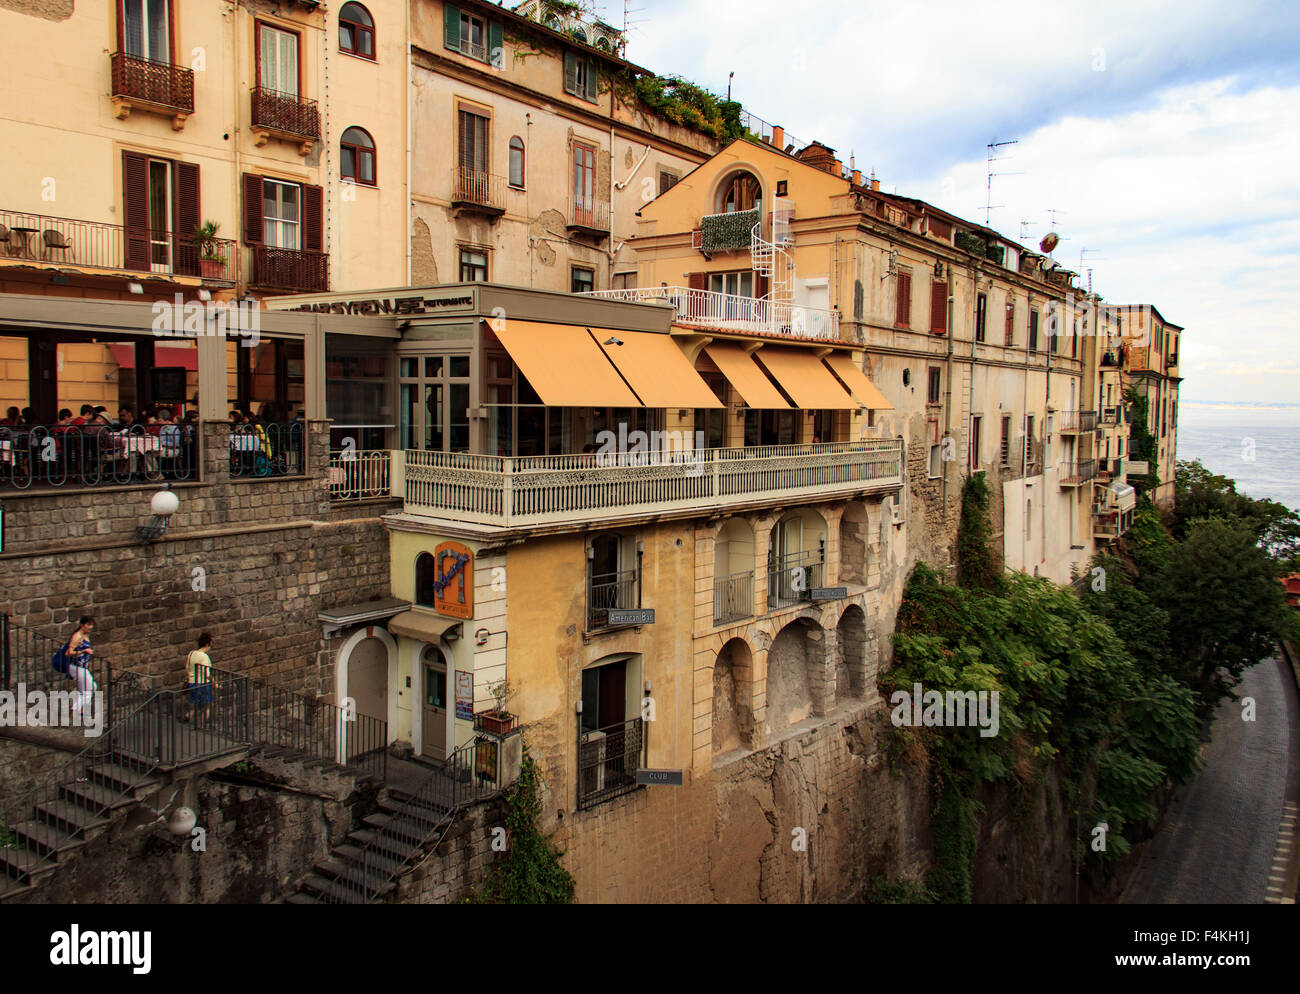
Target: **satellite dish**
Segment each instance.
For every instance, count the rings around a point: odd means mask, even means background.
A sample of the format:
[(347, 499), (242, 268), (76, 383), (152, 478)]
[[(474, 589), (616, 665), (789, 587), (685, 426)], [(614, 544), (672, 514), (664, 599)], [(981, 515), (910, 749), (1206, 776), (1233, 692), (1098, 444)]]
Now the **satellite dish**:
[(1050, 232), (1040, 241), (1040, 249), (1045, 253), (1051, 253), (1059, 243), (1059, 236), (1054, 232)]

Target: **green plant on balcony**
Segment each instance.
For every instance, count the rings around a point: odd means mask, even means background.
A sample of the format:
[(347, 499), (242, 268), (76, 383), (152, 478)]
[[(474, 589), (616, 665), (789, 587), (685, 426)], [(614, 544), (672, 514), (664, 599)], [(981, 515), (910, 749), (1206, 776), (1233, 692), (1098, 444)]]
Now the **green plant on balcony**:
[(980, 257), (988, 257), (988, 244), (985, 238), (973, 232), (958, 231), (954, 237), (954, 244), (958, 248)]
[(760, 222), (761, 216), (758, 207), (748, 211), (741, 211), (703, 217), (701, 224), (701, 251), (707, 254), (749, 248), (753, 227)]
[(507, 734), (513, 727), (517, 717), (508, 711), (509, 702), (517, 695), (517, 689), (510, 684), (508, 680), (504, 679), (489, 685), (489, 693), (494, 701), (494, 708), (476, 715), (479, 724), (484, 730), (497, 734)]
[(635, 96), (658, 115), (674, 123), (684, 125), (716, 139), (728, 141), (744, 136), (746, 132), (740, 120), (741, 106), (738, 102), (723, 99), (691, 82), (677, 77), (663, 77), (647, 74), (636, 77), (634, 88)]
[(204, 221), (195, 228), (194, 240), (199, 253), (200, 270), (203, 277), (214, 278), (220, 276), (226, 260), (220, 249), (218, 242), (218, 233), (220, 229), (220, 223), (210, 219)]

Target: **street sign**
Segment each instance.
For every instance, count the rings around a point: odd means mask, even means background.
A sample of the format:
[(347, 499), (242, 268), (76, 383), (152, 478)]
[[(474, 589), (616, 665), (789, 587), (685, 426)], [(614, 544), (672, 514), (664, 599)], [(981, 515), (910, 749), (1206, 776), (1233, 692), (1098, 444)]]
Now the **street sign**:
[(814, 588), (810, 590), (810, 598), (813, 600), (830, 600), (846, 598), (848, 594), (846, 587), (835, 587), (833, 588)]
[(636, 784), (641, 785), (660, 785), (683, 786), (683, 774), (681, 770), (663, 770), (637, 769), (636, 774)]
[(608, 624), (612, 626), (619, 625), (643, 625), (655, 623), (655, 609), (609, 609), (608, 614)]

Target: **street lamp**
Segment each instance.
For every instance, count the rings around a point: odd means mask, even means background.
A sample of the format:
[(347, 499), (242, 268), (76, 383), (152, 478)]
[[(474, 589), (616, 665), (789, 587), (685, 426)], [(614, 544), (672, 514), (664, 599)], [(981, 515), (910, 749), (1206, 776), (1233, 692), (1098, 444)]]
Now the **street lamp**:
[(153, 516), (150, 524), (137, 526), (137, 537), (141, 543), (146, 544), (152, 542), (166, 533), (170, 517), (179, 509), (179, 499), (170, 489), (168, 484), (163, 484), (163, 489), (154, 494), (149, 505)]

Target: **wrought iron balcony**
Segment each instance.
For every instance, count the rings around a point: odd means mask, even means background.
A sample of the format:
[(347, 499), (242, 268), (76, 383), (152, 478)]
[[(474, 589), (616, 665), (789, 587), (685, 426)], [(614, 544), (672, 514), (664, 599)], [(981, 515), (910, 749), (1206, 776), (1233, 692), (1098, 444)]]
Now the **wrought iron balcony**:
[(697, 327), (772, 335), (836, 340), (840, 338), (840, 312), (757, 298), (675, 286), (590, 291), (581, 295), (631, 302), (669, 304), (676, 310), (677, 323)]
[(588, 631), (596, 631), (611, 627), (608, 614), (612, 610), (634, 610), (640, 608), (640, 573), (634, 569), (610, 573), (589, 575), (588, 590)]
[(640, 717), (596, 730), (580, 732), (578, 743), (578, 790), (577, 807), (581, 810), (637, 789), (636, 772), (642, 766), (645, 737), (642, 719)]
[(110, 270), (170, 276), (193, 276), (216, 282), (234, 283), (236, 278), (235, 241), (226, 239), (214, 239), (209, 254), (213, 258), (204, 258), (193, 232), (177, 233), (146, 228), (127, 228), (117, 225), (0, 209), (0, 265), (10, 263), (73, 269)]
[(715, 625), (721, 625), (754, 617), (754, 571), (750, 570), (714, 580), (714, 603), (713, 620)]
[(769, 611), (791, 606), (810, 599), (810, 591), (823, 585), (824, 564), (814, 552), (803, 552), (786, 556), (777, 561), (775, 565), (769, 568), (768, 577), (767, 605)]
[(307, 154), (320, 136), (320, 115), (317, 102), (295, 95), (261, 87), (252, 89), (252, 125), (254, 130), (260, 132), (257, 144), (263, 145), (271, 133), (298, 140), (302, 143), (301, 154)]
[(649, 515), (685, 517), (719, 508), (783, 504), (793, 500), (827, 499), (855, 494), (895, 490), (903, 483), (903, 445), (900, 439), (872, 439), (851, 442), (716, 449), (669, 453), (628, 453), (617, 456), (582, 454), (515, 458), (418, 450), (405, 450), (405, 513), (505, 527), (578, 526), (598, 521), (634, 520)]
[(451, 203), (454, 210), (483, 214), (495, 217), (503, 214), (505, 209), (505, 191), (507, 186), (505, 177), (491, 174), (484, 171), (457, 165), (452, 171), (452, 187)]
[(1079, 434), (1093, 432), (1097, 426), (1097, 412), (1093, 410), (1069, 410), (1056, 412), (1057, 431), (1062, 434)]
[(252, 263), (249, 284), (257, 287), (308, 292), (329, 290), (329, 256), (322, 252), (312, 252), (263, 246), (254, 246), (251, 253)]
[(1060, 464), (1059, 482), (1061, 487), (1070, 487), (1081, 486), (1091, 481), (1097, 476), (1098, 468), (1098, 463), (1096, 459), (1064, 461)]
[(330, 498), (332, 502), (347, 502), (392, 497), (390, 477), (392, 453), (388, 450), (369, 450), (349, 449), (331, 452), (329, 467)]
[(161, 62), (122, 52), (116, 52), (111, 55), (111, 75), (112, 95), (118, 119), (127, 117), (134, 106), (138, 105), (167, 112), (173, 116), (173, 128), (179, 130), (183, 128), (186, 118), (194, 112), (194, 72), (187, 67)]
[(198, 478), (199, 444), (192, 425), (164, 424), (130, 428), (106, 423), (87, 425), (33, 425), (0, 428), (0, 493), (10, 490), (81, 489), (149, 483), (190, 481)]
[(603, 236), (610, 232), (610, 204), (593, 198), (571, 197), (567, 226), (569, 230), (577, 232)]

